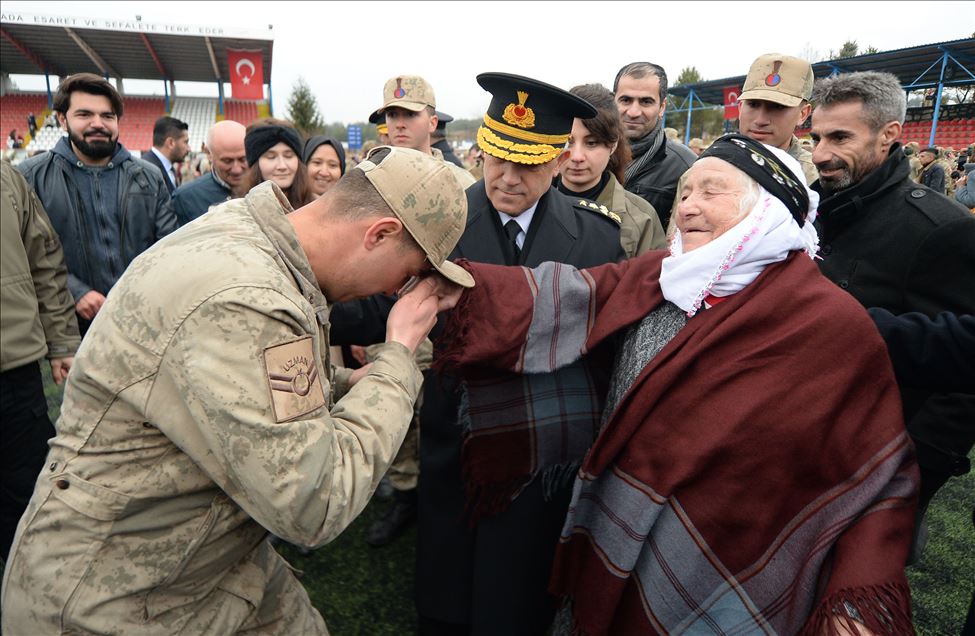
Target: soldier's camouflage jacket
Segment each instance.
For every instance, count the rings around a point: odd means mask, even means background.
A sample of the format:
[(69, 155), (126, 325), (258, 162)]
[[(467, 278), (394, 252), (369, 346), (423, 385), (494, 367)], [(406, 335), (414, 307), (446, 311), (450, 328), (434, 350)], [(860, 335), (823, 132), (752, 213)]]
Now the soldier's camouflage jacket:
[(316, 547), (337, 536), (363, 508), (401, 443), (411, 419), (421, 376), (408, 349), (394, 342), (380, 347), (370, 373), (340, 398), (342, 378), (333, 377), (328, 358), (328, 307), (285, 214), (288, 203), (269, 182), (253, 190), (246, 199), (231, 201), (165, 239), (136, 259), (111, 293), (82, 344), (70, 375), (55, 439), (26, 514), (21, 521), (4, 577), (2, 618), (4, 634), (229, 634), (250, 630), (266, 634), (324, 634), (326, 626), (285, 562), (266, 541), (268, 531), (298, 545)]

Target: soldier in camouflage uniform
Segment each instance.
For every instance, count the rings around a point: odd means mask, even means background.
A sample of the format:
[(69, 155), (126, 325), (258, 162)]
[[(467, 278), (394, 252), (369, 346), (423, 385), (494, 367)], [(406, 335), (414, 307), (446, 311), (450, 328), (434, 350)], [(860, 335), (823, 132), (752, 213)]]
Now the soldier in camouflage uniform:
[(356, 374), (331, 368), (328, 352), (329, 303), (394, 290), (430, 266), (462, 284), (473, 284), (468, 274), (445, 259), (466, 226), (466, 198), (445, 164), (408, 149), (378, 148), (324, 196), (293, 213), (279, 189), (271, 182), (219, 207), (138, 257), (112, 290), (74, 361), (55, 438), (28, 508), (19, 526), (3, 583), (2, 631), (11, 634), (69, 633), (210, 634), (325, 634), (326, 626), (289, 567), (265, 540), (269, 531), (301, 546), (316, 547), (336, 537), (363, 508), (406, 434), (422, 379), (411, 352), (432, 328), (437, 310), (444, 308), (425, 281), (403, 296), (389, 315), (386, 341), (371, 365)]
[[(809, 118), (812, 110), (810, 99), (814, 84), (814, 75), (811, 65), (806, 60), (776, 53), (761, 55), (752, 63), (739, 96), (739, 127), (740, 133), (759, 142), (785, 151), (800, 163), (807, 185), (814, 183), (819, 177), (810, 152), (803, 147), (794, 133), (795, 129)], [(675, 229), (673, 218), (680, 200), (685, 178), (679, 182), (667, 230), (667, 237), (672, 236)]]

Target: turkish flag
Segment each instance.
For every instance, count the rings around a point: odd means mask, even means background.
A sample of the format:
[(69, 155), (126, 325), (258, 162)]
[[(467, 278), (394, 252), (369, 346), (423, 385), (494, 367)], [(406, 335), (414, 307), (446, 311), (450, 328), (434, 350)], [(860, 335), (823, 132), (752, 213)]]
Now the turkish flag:
[(736, 86), (734, 86), (723, 88), (724, 98), (724, 120), (733, 120), (739, 118), (738, 99), (740, 92), (740, 88)]
[(227, 49), (228, 64), (232, 90), (233, 99), (254, 100), (264, 100), (263, 83), (263, 53), (259, 50), (239, 50)]

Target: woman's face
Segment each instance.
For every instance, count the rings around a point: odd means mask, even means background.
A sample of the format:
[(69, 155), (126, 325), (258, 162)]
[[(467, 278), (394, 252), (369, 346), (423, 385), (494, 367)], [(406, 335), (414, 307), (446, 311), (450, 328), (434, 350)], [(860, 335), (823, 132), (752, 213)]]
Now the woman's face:
[(573, 191), (580, 192), (587, 190), (596, 186), (608, 165), (610, 157), (615, 150), (616, 145), (607, 145), (597, 140), (584, 125), (581, 119), (576, 118), (574, 122), (567, 148), (568, 159), (561, 164), (560, 171), (563, 184)]
[(307, 168), (311, 183), (311, 190), (316, 196), (320, 196), (330, 189), (338, 180), (341, 176), (341, 167), (338, 154), (331, 144), (323, 143), (317, 147), (307, 164)]
[(294, 180), (299, 164), (299, 159), (295, 151), (283, 142), (279, 142), (266, 151), (259, 157), (258, 166), (263, 179), (274, 182), (283, 190), (289, 189)]
[(683, 249), (685, 253), (709, 243), (736, 225), (745, 215), (739, 210), (742, 199), (746, 194), (740, 171), (726, 162), (716, 158), (708, 157), (696, 161), (687, 172), (687, 177), (677, 209), (676, 225), (681, 234)]

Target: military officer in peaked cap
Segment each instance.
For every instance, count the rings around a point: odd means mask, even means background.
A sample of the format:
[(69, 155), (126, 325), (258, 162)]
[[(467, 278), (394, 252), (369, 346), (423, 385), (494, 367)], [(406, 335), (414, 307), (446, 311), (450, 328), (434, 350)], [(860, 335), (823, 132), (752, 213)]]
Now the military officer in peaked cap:
[[(578, 367), (563, 375), (537, 375), (526, 388), (520, 376), (510, 387), (516, 410), (489, 409), (493, 424), (486, 425), (479, 417), (458, 419), (458, 406), (464, 402), (474, 414), (481, 394), (449, 377), (435, 377), (426, 382), (422, 412), (416, 593), (421, 634), (542, 634), (550, 623), (555, 609), (547, 588), (552, 559), (571, 493), (571, 474), (592, 440), (585, 436), (578, 448), (533, 459), (521, 467), (504, 458), (521, 456), (534, 449), (490, 447), (492, 427), (525, 426), (524, 412), (550, 408), (541, 398), (552, 387), (562, 388), (593, 380), (591, 368)], [(549, 260), (586, 268), (623, 259), (618, 221), (587, 201), (568, 198), (552, 186), (575, 118), (593, 117), (597, 112), (588, 102), (556, 87), (530, 78), (501, 73), (484, 73), (476, 81), (493, 96), (476, 138), (484, 153), (484, 178), (466, 190), (469, 214), (466, 229), (451, 256), (485, 263), (534, 266)], [(558, 425), (577, 426), (593, 435), (597, 427), (588, 413), (546, 412)], [(511, 378), (493, 378), (505, 391)]]

